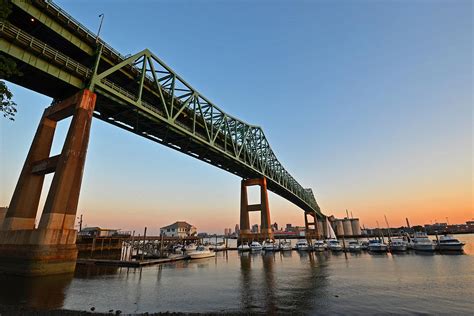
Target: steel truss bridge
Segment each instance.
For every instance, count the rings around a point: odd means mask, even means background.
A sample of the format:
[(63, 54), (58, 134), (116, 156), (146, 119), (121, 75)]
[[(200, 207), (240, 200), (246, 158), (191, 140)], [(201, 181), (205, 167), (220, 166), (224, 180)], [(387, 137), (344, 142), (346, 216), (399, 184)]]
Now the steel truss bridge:
[(15, 59), (23, 75), (9, 78), (14, 83), (51, 97), (55, 100), (61, 100), (83, 89), (90, 89), (97, 95), (94, 117), (203, 161), (246, 179), (266, 177), (268, 189), (290, 201), (304, 210), (319, 217), (323, 216), (311, 189), (302, 187), (278, 160), (261, 127), (248, 124), (226, 113), (190, 85), (154, 54), (147, 49), (127, 57), (123, 56), (51, 1), (13, 1), (12, 12), (6, 21), (0, 22), (0, 54)]

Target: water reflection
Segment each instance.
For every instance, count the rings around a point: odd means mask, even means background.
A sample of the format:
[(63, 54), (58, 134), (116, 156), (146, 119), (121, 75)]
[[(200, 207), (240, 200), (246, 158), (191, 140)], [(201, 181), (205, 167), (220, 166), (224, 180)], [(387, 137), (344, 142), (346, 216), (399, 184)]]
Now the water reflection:
[[(298, 310), (302, 312), (316, 310), (314, 305), (324, 304), (324, 297), (326, 297), (327, 277), (325, 270), (327, 258), (324, 254), (316, 254), (305, 252), (283, 252), (277, 253), (269, 252), (260, 254), (240, 254), (240, 297), (241, 311), (251, 313), (255, 312), (273, 314)], [(282, 270), (282, 266), (294, 266), (292, 270)], [(300, 261), (300, 264), (295, 264), (295, 260)]]
[(72, 274), (60, 275), (42, 277), (25, 277), (0, 275), (0, 305), (24, 306), (28, 309), (57, 309), (62, 307), (66, 296), (67, 289), (73, 278)]
[[(111, 309), (121, 309), (124, 313), (145, 312), (202, 312), (289, 314), (322, 314), (381, 313), (385, 311), (396, 312), (402, 307), (408, 312), (424, 311), (431, 313), (457, 308), (458, 314), (465, 314), (473, 305), (467, 290), (474, 281), (474, 259), (471, 255), (451, 256), (459, 253), (427, 254), (411, 252), (395, 254), (344, 253), (287, 251), (283, 252), (239, 253), (230, 251), (218, 253), (215, 258), (176, 262), (142, 268), (130, 268), (78, 265), (74, 276), (59, 276), (36, 278), (0, 277), (0, 305), (21, 306), (28, 308), (45, 310), (65, 308), (77, 310), (89, 310), (93, 305), (96, 312), (106, 312)], [(422, 301), (419, 293), (423, 293)]]

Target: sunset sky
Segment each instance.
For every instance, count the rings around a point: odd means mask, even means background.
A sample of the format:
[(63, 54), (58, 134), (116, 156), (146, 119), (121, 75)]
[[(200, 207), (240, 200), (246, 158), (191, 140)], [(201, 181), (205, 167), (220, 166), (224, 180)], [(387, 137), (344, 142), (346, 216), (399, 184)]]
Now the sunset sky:
[[(472, 161), (473, 129), (473, 50), (473, 10), (471, 1), (235, 1), (202, 0), (194, 1), (135, 1), (133, 6), (127, 1), (63, 1), (55, 2), (94, 32), (98, 30), (99, 14), (105, 14), (101, 37), (125, 56), (149, 48), (204, 95), (227, 112), (252, 124), (261, 125), (279, 160), (303, 187), (311, 187), (324, 214), (343, 217), (347, 208), (368, 227), (384, 223), (384, 213), (392, 226), (404, 225), (406, 216), (413, 225), (438, 221), (460, 223), (474, 218)], [(233, 228), (239, 220), (240, 178), (234, 175), (98, 120), (93, 120), (78, 213), (83, 214), (85, 225), (141, 231), (145, 225), (152, 233), (177, 220), (184, 220), (195, 225), (201, 231), (222, 233), (225, 227)], [(19, 112), (14, 123), (0, 117), (1, 142), (0, 147), (0, 206), (8, 205), (42, 112), (52, 99), (11, 84)], [(304, 225), (303, 213), (298, 207), (272, 193), (270, 197), (271, 220), (280, 224)], [(59, 153), (69, 121), (61, 122), (52, 155)], [(251, 202), (257, 202), (257, 190), (251, 190)]]

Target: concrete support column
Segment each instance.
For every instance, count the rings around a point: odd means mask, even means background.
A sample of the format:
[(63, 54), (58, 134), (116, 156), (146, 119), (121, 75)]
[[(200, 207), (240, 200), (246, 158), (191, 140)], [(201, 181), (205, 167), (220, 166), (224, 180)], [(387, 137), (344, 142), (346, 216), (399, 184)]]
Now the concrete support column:
[[(240, 238), (253, 238), (260, 239), (273, 238), (273, 234), (271, 228), (271, 224), (269, 206), (266, 178), (258, 178), (256, 179), (247, 179), (241, 181), (241, 204), (240, 208), (241, 212), (240, 217)], [(250, 229), (249, 212), (253, 211), (261, 211), (261, 230), (259, 234), (251, 233)], [(249, 205), (248, 203), (247, 186), (260, 185), (260, 204), (255, 204)]]
[(269, 205), (266, 178), (262, 178), (260, 183), (260, 187), (261, 207), (261, 233), (264, 234), (268, 235), (269, 237), (272, 236), (271, 222), (270, 217)]
[(86, 156), (90, 129), (95, 102), (95, 94), (87, 90), (85, 90), (78, 100), (75, 100), (76, 105), (74, 111), (73, 118), (59, 159), (57, 165), (55, 173), (45, 204), (43, 213), (40, 221), (39, 228), (58, 229), (73, 229), (75, 220), (82, 179), (84, 165)]
[(241, 235), (245, 235), (250, 234), (250, 224), (248, 206), (248, 202), (247, 187), (244, 180), (242, 180), (241, 183), (241, 190), (240, 219), (240, 233)]
[[(77, 233), (74, 229), (74, 225), (88, 142), (93, 110), (95, 106), (96, 95), (90, 91), (84, 90), (71, 97), (52, 105), (45, 110), (22, 171), (0, 232), (0, 273), (27, 275), (45, 275), (74, 272), (77, 256), (76, 237)], [(70, 116), (73, 116), (61, 154), (49, 158), (56, 122)], [(34, 224), (45, 174), (55, 172), (38, 228)]]
[[(305, 223), (306, 237), (309, 241), (310, 240), (314, 238), (319, 239), (321, 238), (320, 229), (319, 231), (317, 216), (315, 212), (305, 212), (304, 219), (305, 217)], [(312, 219), (308, 220), (308, 216), (312, 217), (310, 218)]]
[(14, 193), (1, 229), (2, 230), (35, 229), (35, 220), (45, 175), (33, 173), (33, 168), (36, 162), (40, 161), (49, 157), (56, 126), (56, 122), (48, 118), (45, 110), (38, 127), (28, 154), (15, 189)]

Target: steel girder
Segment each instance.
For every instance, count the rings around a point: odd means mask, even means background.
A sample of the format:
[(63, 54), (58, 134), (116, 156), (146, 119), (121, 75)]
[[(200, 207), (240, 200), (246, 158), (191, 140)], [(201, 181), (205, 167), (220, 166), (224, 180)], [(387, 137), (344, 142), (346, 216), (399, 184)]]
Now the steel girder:
[[(149, 50), (146, 49), (125, 59), (117, 65), (98, 71), (98, 64), (90, 83), (89, 89), (137, 107), (140, 111), (152, 116), (180, 131), (185, 135), (198, 139), (200, 143), (212, 148), (213, 152), (217, 152), (234, 160), (279, 185), (299, 199), (306, 205), (305, 209), (321, 214), (311, 189), (304, 189), (279, 162), (268, 141), (261, 127), (248, 124), (226, 113), (203, 96)], [(129, 82), (126, 88), (117, 80), (116, 75), (128, 78)], [(210, 162), (209, 158), (202, 158), (190, 151), (189, 154), (195, 157)], [(153, 137), (152, 132), (141, 132), (149, 137)]]

